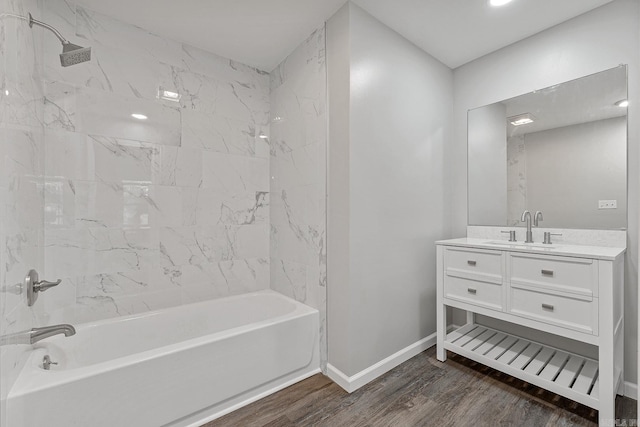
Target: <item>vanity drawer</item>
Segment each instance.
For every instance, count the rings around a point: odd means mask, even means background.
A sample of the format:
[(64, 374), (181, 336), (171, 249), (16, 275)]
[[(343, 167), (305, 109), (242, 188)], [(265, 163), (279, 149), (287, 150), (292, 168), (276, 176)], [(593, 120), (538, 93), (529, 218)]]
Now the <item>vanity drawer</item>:
[(494, 251), (467, 249), (447, 248), (445, 252), (445, 276), (469, 279), (476, 279), (490, 282), (498, 284), (502, 284), (503, 280), (503, 254), (499, 251)]
[(517, 254), (511, 253), (509, 257), (510, 263), (510, 283), (515, 284), (520, 284), (548, 290), (580, 295), (589, 297), (598, 295), (598, 275), (597, 262), (591, 259)]
[(471, 280), (458, 277), (445, 277), (444, 282), (444, 297), (450, 299), (492, 309), (502, 311), (502, 285), (500, 284)]
[(510, 313), (523, 317), (594, 335), (598, 335), (598, 299), (589, 300), (540, 292), (527, 289), (511, 288), (509, 307)]

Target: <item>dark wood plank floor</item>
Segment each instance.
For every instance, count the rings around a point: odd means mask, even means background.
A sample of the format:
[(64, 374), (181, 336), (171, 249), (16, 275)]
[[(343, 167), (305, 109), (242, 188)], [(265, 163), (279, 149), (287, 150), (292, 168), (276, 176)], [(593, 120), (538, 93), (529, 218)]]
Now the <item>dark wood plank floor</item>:
[[(252, 427), (321, 426), (475, 426), (597, 426), (597, 411), (564, 398), (452, 353), (445, 364), (435, 359), (435, 348), (431, 348), (349, 395), (324, 375), (316, 375), (207, 424), (203, 427), (235, 426)], [(636, 425), (636, 400), (618, 397), (616, 413), (621, 425)]]

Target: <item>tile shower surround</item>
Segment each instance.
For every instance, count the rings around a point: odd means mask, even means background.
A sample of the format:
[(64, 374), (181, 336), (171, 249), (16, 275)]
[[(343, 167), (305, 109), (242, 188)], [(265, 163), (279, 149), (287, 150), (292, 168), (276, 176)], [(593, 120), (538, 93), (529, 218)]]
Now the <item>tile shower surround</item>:
[(270, 246), (271, 288), (299, 301), (318, 309), (320, 313), (320, 357), (323, 371), (326, 370), (327, 350), (325, 326), (326, 318), (326, 165), (327, 138), (325, 30), (323, 26), (312, 34), (271, 73), (270, 94), (271, 103), (270, 150), (271, 189), (270, 206)]
[[(44, 37), (43, 77), (37, 77), (44, 91), (39, 126), (44, 128), (44, 183), (27, 195), (36, 201), (44, 195), (44, 217), (33, 218), (34, 224), (44, 224), (42, 278), (62, 278), (63, 284), (41, 298), (33, 309), (35, 324), (76, 323), (125, 315), (270, 287), (320, 310), (323, 320), (326, 302), (325, 190), (326, 148), (326, 75), (324, 27), (316, 31), (270, 74), (198, 49), (166, 39), (63, 0), (44, 1), (43, 18), (76, 43), (92, 48), (93, 61), (62, 69), (57, 58), (59, 44), (55, 38)], [(180, 104), (158, 99), (158, 86), (182, 94)], [(28, 143), (11, 153), (29, 159)], [(325, 331), (321, 325), (321, 351), (326, 354)], [(147, 120), (132, 119), (131, 113), (146, 114)]]
[[(44, 270), (47, 278), (62, 278), (63, 284), (40, 299), (35, 309), (40, 323), (81, 322), (124, 315), (271, 287), (269, 258), (270, 210), (269, 145), (259, 134), (269, 134), (269, 74), (177, 42), (166, 39), (63, 0), (47, 0), (43, 17), (75, 43), (92, 47), (93, 61), (62, 69), (56, 58), (60, 45), (55, 38), (45, 38), (44, 73), (45, 178), (44, 189)], [(183, 95), (179, 103), (158, 99), (158, 86)], [(132, 113), (145, 114), (146, 120), (134, 119)]]
[[(28, 329), (34, 326), (34, 320), (26, 303), (26, 297), (18, 292), (16, 287), (24, 278), (29, 268), (41, 268), (43, 256), (42, 245), (43, 202), (42, 198), (44, 138), (42, 119), (43, 115), (42, 54), (41, 38), (21, 21), (13, 18), (2, 18), (0, 22), (0, 126), (0, 335)], [(5, 396), (15, 380), (24, 362), (25, 346), (2, 346), (0, 350), (0, 398)], [(29, 11), (40, 14), (40, 2), (36, 0), (1, 0), (3, 12), (25, 15)], [(4, 422), (3, 418), (6, 411), (0, 406), (0, 423)]]

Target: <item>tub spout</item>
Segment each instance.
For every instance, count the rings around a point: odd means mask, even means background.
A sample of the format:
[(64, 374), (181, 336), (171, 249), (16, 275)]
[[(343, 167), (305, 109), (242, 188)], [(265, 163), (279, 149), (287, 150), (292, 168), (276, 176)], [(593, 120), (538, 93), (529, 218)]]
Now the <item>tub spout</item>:
[(0, 336), (0, 346), (12, 344), (33, 344), (39, 341), (58, 334), (63, 334), (67, 337), (74, 335), (76, 332), (74, 326), (67, 324), (62, 324), (58, 325), (55, 325), (37, 328), (33, 328), (28, 331), (21, 332)]
[(30, 343), (33, 344), (43, 339), (45, 339), (58, 334), (64, 334), (66, 338), (76, 334), (75, 328), (71, 325), (67, 324), (56, 325), (43, 327), (39, 328), (32, 328), (30, 332)]

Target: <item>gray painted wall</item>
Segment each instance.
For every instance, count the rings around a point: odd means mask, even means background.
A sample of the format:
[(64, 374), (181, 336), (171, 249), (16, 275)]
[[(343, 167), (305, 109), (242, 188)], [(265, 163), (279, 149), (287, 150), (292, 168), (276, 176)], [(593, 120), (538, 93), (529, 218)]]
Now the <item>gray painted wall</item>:
[(466, 139), (468, 110), (614, 67), (622, 63), (629, 65), (628, 75), (629, 97), (631, 104), (628, 109), (629, 130), (628, 143), (629, 172), (628, 177), (628, 234), (625, 264), (625, 380), (636, 383), (637, 373), (637, 313), (638, 241), (638, 212), (640, 149), (640, 3), (636, 0), (617, 0), (604, 6), (469, 63), (454, 70), (454, 139), (445, 152), (448, 191), (446, 191), (449, 216), (445, 217), (450, 237), (466, 236), (467, 216), (467, 201), (466, 168), (467, 148)]
[(353, 4), (348, 4), (329, 21), (327, 28), (328, 70), (330, 107), (328, 243), (328, 311), (329, 363), (347, 375), (351, 376), (435, 332), (435, 240), (444, 237), (444, 172), (443, 159), (445, 144), (452, 139), (452, 71)]
[(473, 158), (473, 162), (469, 162), (469, 205), (476, 207), (469, 219), (469, 224), (505, 224), (507, 220), (507, 141), (506, 108), (503, 104), (497, 103), (473, 110), (468, 112), (469, 132), (469, 155)]

